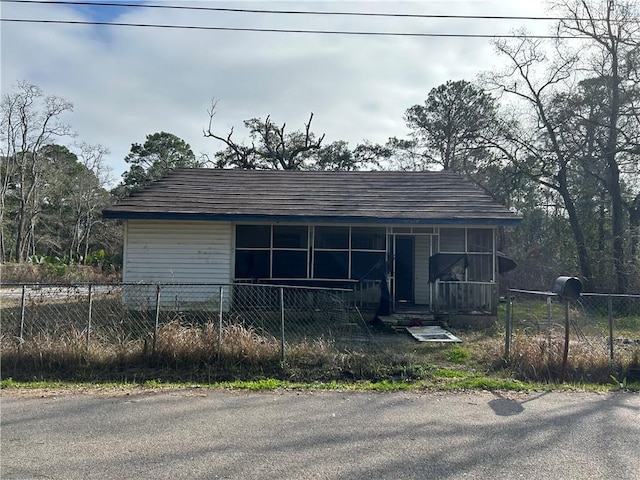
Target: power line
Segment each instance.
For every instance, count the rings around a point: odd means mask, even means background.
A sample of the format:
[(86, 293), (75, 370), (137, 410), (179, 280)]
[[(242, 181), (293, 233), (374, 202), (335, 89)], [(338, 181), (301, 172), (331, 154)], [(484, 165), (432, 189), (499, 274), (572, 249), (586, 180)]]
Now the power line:
[(227, 12), (240, 13), (266, 14), (308, 15), (331, 16), (351, 16), (374, 17), (401, 18), (444, 19), (504, 20), (551, 21), (588, 20), (605, 21), (606, 19), (559, 17), (517, 16), (485, 15), (424, 14), (367, 12), (339, 11), (276, 10), (272, 9), (257, 9), (213, 7), (173, 5), (129, 3), (109, 2), (74, 1), (53, 0), (0, 0), (0, 3), (11, 3), (57, 5), (84, 6), (122, 7), (129, 8), (162, 9)]
[(169, 24), (157, 24), (118, 22), (84, 21), (58, 20), (28, 19), (18, 18), (0, 18), (1, 22), (51, 24), (74, 25), (113, 26), (150, 28), (181, 29), (190, 30), (227, 31), (281, 33), (312, 34), (320, 34), (364, 36), (431, 37), (458, 38), (499, 38), (503, 39), (516, 38), (547, 39), (588, 39), (588, 36), (570, 36), (515, 34), (480, 34), (420, 32), (390, 32), (368, 31), (327, 30), (305, 29), (289, 29), (238, 27), (225, 27)]

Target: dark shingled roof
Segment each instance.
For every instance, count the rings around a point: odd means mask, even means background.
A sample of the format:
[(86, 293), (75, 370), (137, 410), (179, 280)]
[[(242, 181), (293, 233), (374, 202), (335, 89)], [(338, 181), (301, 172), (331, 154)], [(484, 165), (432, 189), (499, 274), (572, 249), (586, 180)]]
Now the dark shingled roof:
[(520, 218), (498, 203), (476, 186), (449, 172), (335, 172), (196, 169), (176, 169), (160, 180), (102, 212), (105, 218), (140, 219), (174, 219), (248, 221), (376, 223), (455, 224), (512, 225), (519, 223)]

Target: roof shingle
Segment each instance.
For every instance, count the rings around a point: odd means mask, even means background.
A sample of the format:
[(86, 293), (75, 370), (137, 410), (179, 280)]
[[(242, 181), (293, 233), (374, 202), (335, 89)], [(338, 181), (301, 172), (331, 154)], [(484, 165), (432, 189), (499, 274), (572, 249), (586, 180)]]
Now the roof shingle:
[(197, 219), (247, 221), (314, 221), (371, 223), (375, 222), (432, 224), (439, 223), (493, 224), (507, 225), (519, 223), (520, 218), (496, 202), (479, 188), (453, 173), (443, 171), (435, 172), (341, 172), (199, 169), (176, 169), (160, 180), (103, 211), (104, 218)]

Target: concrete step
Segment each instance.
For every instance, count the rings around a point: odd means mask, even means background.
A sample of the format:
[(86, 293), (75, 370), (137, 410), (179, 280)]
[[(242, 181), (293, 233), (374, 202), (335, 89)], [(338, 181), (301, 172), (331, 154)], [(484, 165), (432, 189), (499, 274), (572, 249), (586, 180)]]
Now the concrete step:
[(440, 324), (435, 318), (433, 314), (426, 312), (403, 312), (399, 313), (395, 313), (388, 316), (379, 316), (380, 320), (386, 325), (391, 327), (396, 326), (417, 326), (438, 325)]

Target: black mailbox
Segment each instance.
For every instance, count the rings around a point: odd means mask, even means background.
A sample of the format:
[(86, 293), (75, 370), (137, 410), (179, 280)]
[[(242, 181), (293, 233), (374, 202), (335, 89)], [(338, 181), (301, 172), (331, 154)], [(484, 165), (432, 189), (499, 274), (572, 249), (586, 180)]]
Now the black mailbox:
[(556, 279), (553, 285), (552, 292), (556, 294), (564, 300), (576, 300), (580, 297), (582, 288), (582, 283), (578, 278), (565, 276), (561, 276)]

